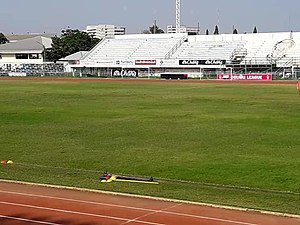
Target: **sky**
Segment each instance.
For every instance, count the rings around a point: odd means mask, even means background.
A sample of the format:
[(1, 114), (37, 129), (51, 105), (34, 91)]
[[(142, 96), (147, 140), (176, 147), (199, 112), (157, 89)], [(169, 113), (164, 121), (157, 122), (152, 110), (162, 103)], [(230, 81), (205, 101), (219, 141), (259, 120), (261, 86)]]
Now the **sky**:
[[(60, 34), (62, 30), (67, 28), (84, 30), (87, 25), (106, 24), (112, 24), (126, 27), (126, 33), (139, 33), (153, 25), (156, 19), (158, 26), (165, 30), (167, 25), (175, 25), (175, 0), (63, 0), (0, 0), (0, 32), (7, 34), (38, 33), (49, 33)], [(239, 33), (252, 32), (254, 27), (257, 26), (259, 32), (267, 32), (300, 31), (300, 15), (299, 11), (300, 5), (300, 0), (211, 0), (207, 1), (203, 0), (181, 0), (181, 24), (187, 26), (200, 26), (200, 30), (203, 35), (208, 28), (212, 33), (216, 24), (219, 25), (219, 29), (221, 33), (232, 33), (233, 27), (237, 29)]]

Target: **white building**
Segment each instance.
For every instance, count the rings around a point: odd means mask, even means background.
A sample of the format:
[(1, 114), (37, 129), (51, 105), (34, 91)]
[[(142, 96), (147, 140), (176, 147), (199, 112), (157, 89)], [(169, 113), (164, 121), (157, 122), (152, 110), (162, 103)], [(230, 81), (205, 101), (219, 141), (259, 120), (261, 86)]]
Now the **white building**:
[(111, 38), (116, 36), (117, 35), (125, 35), (125, 27), (118, 27), (114, 25), (100, 24), (98, 25), (90, 25), (86, 27), (86, 32), (91, 35), (97, 38), (101, 39), (105, 37)]
[(3, 64), (12, 64), (16, 65), (21, 64), (43, 64), (44, 60), (44, 56), (43, 51), (44, 53), (45, 49), (51, 48), (52, 40), (51, 38), (47, 38), (40, 36), (39, 37), (35, 37), (17, 41), (10, 43), (0, 45), (0, 65)]
[[(186, 33), (190, 35), (198, 35), (200, 34), (200, 30), (199, 27), (189, 27), (181, 26), (180, 28), (180, 32), (178, 33)], [(167, 33), (171, 34), (172, 33), (177, 33), (177, 30), (175, 26), (170, 25), (168, 26), (167, 27)]]
[(65, 71), (68, 72), (73, 72), (72, 66), (75, 65), (81, 64), (80, 63), (80, 61), (83, 57), (84, 59), (84, 56), (90, 52), (87, 51), (80, 51), (75, 53), (65, 57), (66, 58), (59, 59), (59, 62), (62, 62), (64, 65)]

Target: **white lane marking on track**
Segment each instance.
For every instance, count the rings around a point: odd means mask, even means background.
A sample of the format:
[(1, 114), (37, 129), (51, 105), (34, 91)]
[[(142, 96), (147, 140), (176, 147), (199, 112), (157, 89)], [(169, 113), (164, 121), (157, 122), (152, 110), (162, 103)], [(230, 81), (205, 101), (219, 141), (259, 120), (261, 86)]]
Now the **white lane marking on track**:
[[(75, 214), (87, 216), (102, 218), (108, 219), (125, 221), (129, 221), (130, 219), (125, 218), (108, 216), (96, 214), (80, 212), (76, 211), (62, 210), (60, 209), (43, 207), (30, 205), (22, 204), (15, 203), (5, 202), (0, 201), (0, 204), (16, 206), (30, 208), (44, 210), (59, 212), (64, 213), (71, 214)], [(164, 225), (166, 224), (155, 223), (144, 221), (135, 221), (135, 222), (144, 224), (155, 225)]]
[(11, 194), (27, 196), (32, 197), (36, 197), (52, 199), (58, 200), (69, 201), (73, 202), (90, 204), (106, 206), (122, 208), (129, 209), (144, 211), (148, 211), (155, 212), (156, 210), (149, 209), (145, 208), (141, 208), (135, 207), (118, 205), (114, 204), (105, 203), (90, 201), (80, 200), (65, 198), (59, 197), (55, 197), (42, 195), (30, 194), (17, 192), (1, 191), (0, 189), (0, 193), (4, 193)]
[(171, 209), (181, 205), (183, 204), (176, 204), (170, 207), (165, 208), (160, 210), (158, 210), (155, 212), (148, 213), (146, 214), (131, 220), (123, 223), (120, 225), (124, 225), (127, 224), (131, 222), (134, 222), (141, 219), (146, 217), (152, 215), (162, 212), (162, 211)]
[(28, 219), (16, 217), (8, 216), (0, 215), (0, 220), (1, 218), (5, 219), (14, 220), (28, 222), (40, 224), (51, 225), (62, 225), (60, 224), (48, 222), (39, 221)]
[(257, 224), (244, 222), (229, 220), (217, 218), (202, 216), (193, 215), (181, 213), (172, 212), (168, 213), (170, 212), (161, 212), (164, 213), (170, 214), (174, 215), (183, 216), (189, 217), (202, 219), (215, 221), (229, 223), (243, 225), (259, 225)]
[[(0, 189), (0, 193), (5, 193), (10, 194), (21, 195), (25, 196), (36, 197), (52, 199), (67, 201), (82, 203), (100, 205), (113, 207), (129, 209), (135, 210), (146, 211), (156, 213), (160, 210), (156, 210), (144, 208), (140, 208), (127, 206), (112, 204), (89, 201), (71, 199), (59, 197), (55, 197), (42, 195), (29, 194), (25, 193), (17, 192), (1, 191)], [(246, 225), (256, 225), (258, 224), (244, 222), (231, 220), (227, 220), (219, 218), (203, 216), (188, 214), (172, 212), (164, 211), (160, 211), (160, 213), (168, 214), (172, 215), (183, 216), (187, 217), (203, 219), (215, 221), (226, 222), (235, 224)]]

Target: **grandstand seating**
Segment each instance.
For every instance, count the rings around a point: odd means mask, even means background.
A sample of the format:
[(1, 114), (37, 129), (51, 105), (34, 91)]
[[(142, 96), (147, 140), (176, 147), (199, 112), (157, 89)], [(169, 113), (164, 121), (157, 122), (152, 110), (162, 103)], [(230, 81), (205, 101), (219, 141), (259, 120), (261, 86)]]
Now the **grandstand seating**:
[(284, 40), (286, 40), (290, 38), (290, 34), (288, 33), (276, 33), (278, 34), (270, 33), (265, 33), (263, 34), (249, 34), (244, 36), (244, 39), (248, 40), (247, 41), (247, 43), (245, 47), (247, 48), (247, 54), (242, 64), (266, 64), (270, 63), (272, 53), (276, 44)]
[(290, 37), (290, 33), (267, 33), (263, 34), (236, 34), (214, 35), (204, 36), (206, 35), (190, 37), (189, 38), (188, 42), (184, 43), (172, 57), (172, 58), (177, 59), (219, 59), (226, 60), (229, 64), (235, 52), (239, 52), (239, 50), (245, 50), (244, 59), (238, 63), (245, 64), (266, 64), (270, 63), (269, 58), (274, 50), (274, 46), (278, 43), (284, 40), (288, 40)]
[(9, 72), (22, 73), (24, 73), (28, 75), (45, 74), (53, 75), (54, 74), (60, 74), (65, 72), (64, 65), (60, 63), (45, 63), (43, 64), (0, 64), (0, 75), (8, 75)]
[(118, 36), (114, 39), (106, 39), (96, 46), (84, 59), (88, 61), (99, 60), (142, 60), (157, 59), (164, 58), (166, 55), (174, 45), (187, 35), (180, 34), (166, 35), (161, 34), (159, 35), (134, 35)]
[(198, 60), (226, 60), (227, 64), (254, 65), (264, 65), (277, 63), (280, 65), (288, 65), (292, 58), (300, 63), (300, 33), (283, 32), (281, 33), (267, 33), (245, 34), (198, 35), (190, 36), (183, 34), (129, 35), (116, 36), (114, 39), (105, 39), (86, 55), (83, 61), (94, 61), (109, 60), (113, 61), (122, 60), (150, 60), (167, 59), (176, 61), (181, 59)]
[(244, 45), (246, 43), (243, 41), (205, 41), (189, 39), (189, 41), (182, 44), (182, 45), (178, 50), (172, 57), (174, 59), (211, 59), (213, 60), (218, 59), (225, 60), (229, 61), (231, 57), (234, 50), (239, 47)]
[(295, 66), (300, 67), (300, 34), (299, 36), (298, 33), (293, 37), (293, 44), (285, 53), (284, 57), (281, 58), (277, 63), (279, 67), (286, 67)]

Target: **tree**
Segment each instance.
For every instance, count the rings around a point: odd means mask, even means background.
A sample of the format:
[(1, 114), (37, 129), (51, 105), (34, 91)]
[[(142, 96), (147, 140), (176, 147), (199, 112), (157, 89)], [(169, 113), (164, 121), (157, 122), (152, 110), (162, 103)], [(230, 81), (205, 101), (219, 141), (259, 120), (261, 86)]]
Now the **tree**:
[(238, 34), (238, 30), (236, 28), (233, 30), (233, 34)]
[(219, 33), (219, 29), (218, 25), (215, 26), (214, 35), (218, 35)]
[(100, 40), (91, 36), (87, 33), (82, 31), (80, 31), (77, 29), (73, 30), (68, 28), (68, 29), (62, 31), (62, 33), (60, 37), (56, 36), (52, 38), (52, 48), (47, 50), (46, 51), (46, 56), (48, 60), (55, 61), (77, 52), (80, 51), (88, 51), (96, 45)]
[(0, 32), (0, 44), (4, 44), (9, 42), (9, 41), (2, 32), (1, 34)]
[(206, 33), (206, 35), (209, 35), (209, 30), (207, 28)]
[(255, 25), (253, 32), (254, 33), (258, 33), (257, 28)]
[(148, 30), (144, 30), (143, 29), (142, 34), (150, 34), (152, 33)]
[(152, 25), (154, 26), (149, 27), (149, 33), (152, 34), (159, 34), (164, 33), (164, 31), (156, 25)]

